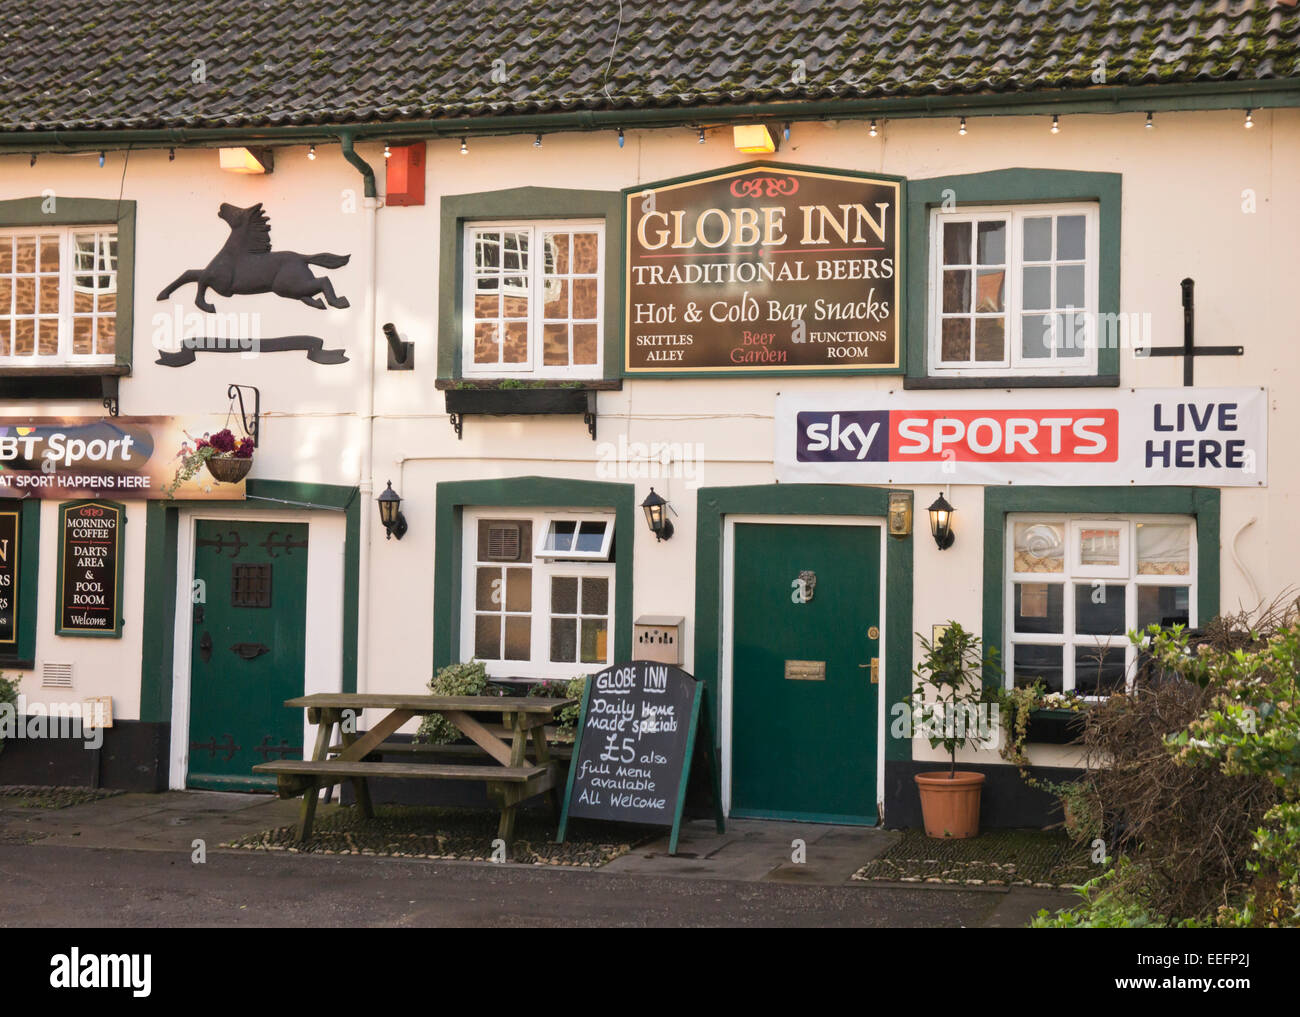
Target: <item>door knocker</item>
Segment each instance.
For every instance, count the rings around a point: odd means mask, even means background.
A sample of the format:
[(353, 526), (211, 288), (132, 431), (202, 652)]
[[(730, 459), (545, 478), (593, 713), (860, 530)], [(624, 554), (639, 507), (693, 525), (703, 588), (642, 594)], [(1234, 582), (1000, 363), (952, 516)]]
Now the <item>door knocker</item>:
[(802, 570), (797, 578), (792, 581), (792, 593), (791, 597), (792, 603), (801, 604), (807, 603), (813, 600), (817, 578), (815, 572), (808, 570)]

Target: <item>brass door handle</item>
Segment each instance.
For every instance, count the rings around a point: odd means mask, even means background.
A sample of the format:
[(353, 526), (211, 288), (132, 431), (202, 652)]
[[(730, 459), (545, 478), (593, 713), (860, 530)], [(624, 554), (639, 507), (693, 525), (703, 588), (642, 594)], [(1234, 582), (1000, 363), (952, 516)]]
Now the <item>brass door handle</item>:
[(872, 684), (879, 684), (879, 658), (873, 656), (869, 663), (860, 664), (857, 666), (861, 669), (870, 668), (870, 680)]

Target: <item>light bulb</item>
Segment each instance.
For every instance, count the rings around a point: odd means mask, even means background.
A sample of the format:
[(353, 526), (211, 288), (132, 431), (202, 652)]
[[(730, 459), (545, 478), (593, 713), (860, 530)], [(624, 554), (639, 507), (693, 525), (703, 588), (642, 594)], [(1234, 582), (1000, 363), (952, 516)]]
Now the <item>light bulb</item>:
[(1244, 127), (1248, 129), (1253, 128), (1254, 123), (1251, 109), (1248, 109), (1245, 116)]
[(384, 147), (383, 155), (385, 159), (391, 158), (391, 151), (390, 146), (386, 143)]
[(1053, 115), (1052, 122), (1051, 133), (1056, 134), (1060, 132), (1059, 119), (1059, 115)]
[(698, 133), (698, 144), (705, 144), (705, 130), (701, 127)]
[(870, 121), (869, 132), (869, 136), (876, 137), (878, 132), (877, 126), (877, 122), (874, 118)]
[(1145, 129), (1154, 129), (1153, 115), (1150, 111), (1146, 114)]
[(539, 132), (535, 137), (534, 143), (534, 147), (540, 148), (542, 145), (542, 136)]
[(619, 148), (623, 148), (625, 143), (624, 132), (622, 128), (619, 128), (617, 134), (617, 143)]
[(964, 136), (967, 134), (966, 119), (963, 115), (960, 120), (959, 131), (959, 135)]
[(460, 151), (459, 149), (461, 155), (467, 155), (468, 153), (467, 139), (462, 137), (460, 144)]
[(309, 146), (308, 156), (307, 156), (309, 160), (316, 160), (316, 146), (313, 144)]

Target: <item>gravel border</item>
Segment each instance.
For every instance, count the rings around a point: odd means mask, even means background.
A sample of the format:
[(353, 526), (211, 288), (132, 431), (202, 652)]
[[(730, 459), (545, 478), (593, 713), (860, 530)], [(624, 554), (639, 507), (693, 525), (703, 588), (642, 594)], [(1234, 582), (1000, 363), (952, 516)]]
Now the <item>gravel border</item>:
[(1061, 831), (1024, 830), (990, 831), (968, 840), (943, 840), (927, 837), (922, 830), (907, 830), (897, 843), (853, 874), (852, 880), (996, 887), (1024, 887), (1071, 890), (1103, 871), (1090, 861), (1091, 847), (1074, 843)]
[(113, 797), (125, 793), (119, 789), (100, 789), (71, 786), (14, 785), (0, 785), (0, 809), (11, 805), (27, 808), (60, 809)]

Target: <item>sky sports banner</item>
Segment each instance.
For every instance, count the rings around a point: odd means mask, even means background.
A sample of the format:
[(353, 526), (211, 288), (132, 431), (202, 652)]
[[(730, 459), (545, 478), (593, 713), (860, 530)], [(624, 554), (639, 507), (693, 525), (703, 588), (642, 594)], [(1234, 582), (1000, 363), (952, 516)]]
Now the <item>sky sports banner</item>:
[(824, 392), (777, 396), (775, 472), (780, 482), (883, 484), (949, 483), (965, 484), (1266, 486), (1267, 480), (1267, 391), (1261, 388), (1127, 389), (1098, 394), (1035, 391), (934, 393), (930, 392)]
[[(162, 499), (175, 474), (181, 452), (193, 449), (195, 440), (216, 429), (209, 418), (121, 417), (93, 418), (26, 417), (0, 419), (0, 498), (37, 498), (61, 500), (112, 496), (124, 499)], [(244, 500), (245, 483), (218, 483), (203, 469), (196, 477), (181, 484), (174, 493), (176, 499)]]

